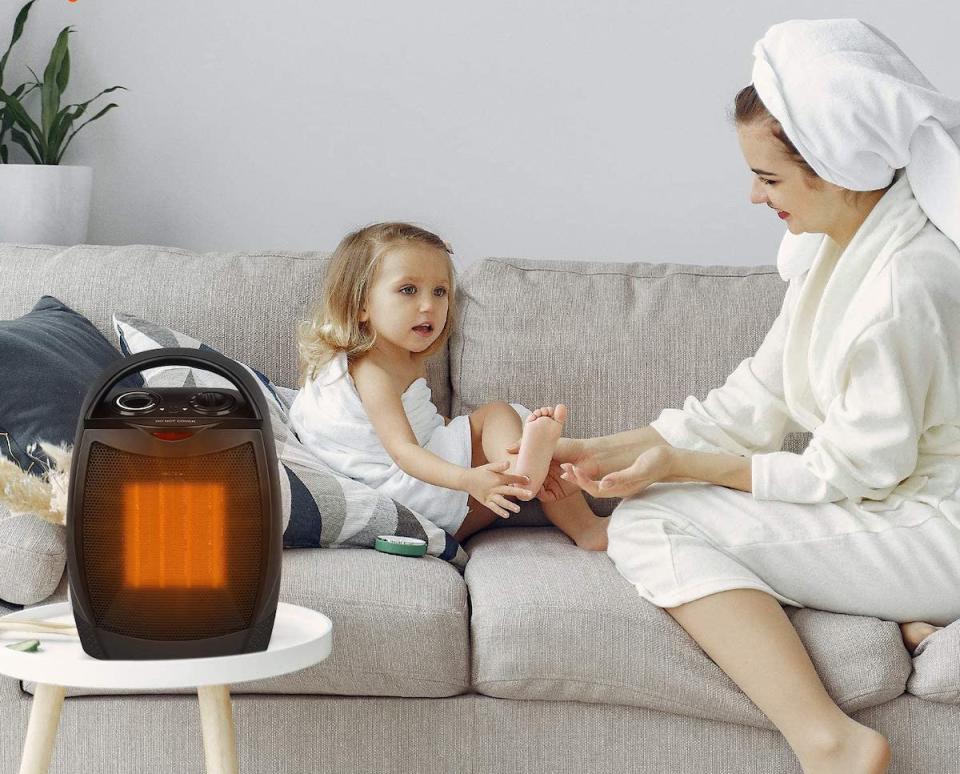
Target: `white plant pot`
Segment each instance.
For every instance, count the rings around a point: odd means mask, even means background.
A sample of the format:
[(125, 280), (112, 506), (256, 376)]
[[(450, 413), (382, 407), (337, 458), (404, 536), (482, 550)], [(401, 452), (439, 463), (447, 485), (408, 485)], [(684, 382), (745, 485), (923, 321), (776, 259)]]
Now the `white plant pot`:
[(90, 210), (92, 183), (92, 168), (85, 166), (22, 164), (0, 164), (0, 242), (30, 244), (72, 245), (86, 243)]

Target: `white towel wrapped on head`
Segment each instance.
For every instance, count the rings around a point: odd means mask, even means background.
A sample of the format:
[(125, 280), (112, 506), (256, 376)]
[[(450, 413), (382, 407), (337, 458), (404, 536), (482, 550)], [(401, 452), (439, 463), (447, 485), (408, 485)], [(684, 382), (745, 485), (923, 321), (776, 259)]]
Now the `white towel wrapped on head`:
[[(960, 100), (940, 93), (893, 42), (868, 24), (856, 19), (795, 20), (773, 25), (754, 46), (753, 84), (762, 102), (806, 161), (821, 178), (836, 185), (855, 191), (877, 190), (889, 186), (897, 169), (904, 168), (915, 198), (932, 223), (960, 247)], [(799, 239), (787, 232), (777, 264), (786, 279), (809, 267), (809, 261), (795, 261), (797, 253), (812, 259), (811, 251), (794, 244), (812, 240), (805, 235)]]

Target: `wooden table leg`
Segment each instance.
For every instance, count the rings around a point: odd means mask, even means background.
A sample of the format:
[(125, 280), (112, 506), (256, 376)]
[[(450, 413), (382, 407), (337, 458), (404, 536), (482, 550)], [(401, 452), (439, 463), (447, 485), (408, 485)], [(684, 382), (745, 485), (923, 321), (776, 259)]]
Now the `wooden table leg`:
[(198, 692), (207, 774), (238, 774), (237, 746), (228, 685), (224, 685), (198, 687)]
[(36, 683), (34, 695), (20, 769), (20, 774), (46, 774), (53, 753), (65, 691), (64, 686)]

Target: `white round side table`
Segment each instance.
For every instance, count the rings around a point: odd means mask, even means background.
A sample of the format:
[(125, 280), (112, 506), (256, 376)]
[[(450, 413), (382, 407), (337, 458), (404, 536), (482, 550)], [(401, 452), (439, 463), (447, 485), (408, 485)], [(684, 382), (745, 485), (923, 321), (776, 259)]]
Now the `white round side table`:
[[(37, 682), (19, 774), (46, 774), (53, 752), (66, 686), (90, 688), (125, 689), (197, 688), (207, 774), (238, 774), (237, 746), (229, 692), (230, 684), (271, 677), (297, 671), (318, 663), (331, 653), (332, 623), (324, 614), (296, 605), (279, 602), (270, 644), (266, 651), (221, 657), (151, 660), (97, 660), (85, 653), (77, 636), (0, 629), (0, 673), (16, 678)], [(74, 624), (71, 605), (67, 602), (34, 607), (4, 616), (0, 620), (41, 619), (53, 623)], [(34, 652), (18, 652), (5, 646), (26, 639), (40, 640), (40, 649)]]

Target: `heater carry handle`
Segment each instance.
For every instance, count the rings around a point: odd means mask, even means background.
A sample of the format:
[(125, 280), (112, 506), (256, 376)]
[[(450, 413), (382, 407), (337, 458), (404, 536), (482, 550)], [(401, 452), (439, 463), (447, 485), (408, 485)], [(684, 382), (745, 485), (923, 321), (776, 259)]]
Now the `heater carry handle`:
[(88, 393), (81, 416), (90, 419), (93, 412), (113, 386), (127, 376), (152, 368), (167, 366), (187, 366), (214, 373), (227, 379), (238, 389), (254, 412), (258, 421), (264, 421), (268, 416), (268, 410), (262, 393), (253, 379), (238, 363), (214, 351), (185, 348), (159, 348), (136, 354), (120, 359), (102, 373), (99, 383), (95, 384)]

